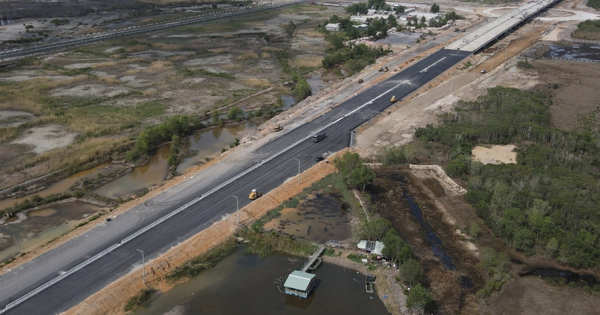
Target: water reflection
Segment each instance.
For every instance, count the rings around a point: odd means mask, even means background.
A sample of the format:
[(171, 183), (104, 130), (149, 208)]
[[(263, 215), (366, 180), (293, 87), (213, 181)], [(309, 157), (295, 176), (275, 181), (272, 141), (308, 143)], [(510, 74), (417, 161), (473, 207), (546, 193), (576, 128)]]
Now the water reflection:
[(241, 314), (248, 315), (281, 314), (291, 315), (302, 314), (318, 315), (322, 314), (333, 315), (361, 314), (378, 315), (388, 314), (384, 305), (375, 294), (366, 294), (364, 284), (365, 276), (349, 269), (325, 263), (321, 267), (317, 272), (317, 286), (307, 300), (282, 294), (281, 283), (292, 270), (300, 268), (304, 261), (283, 256), (273, 256), (260, 260), (257, 256), (244, 254), (244, 248), (238, 248), (236, 252), (219, 262), (217, 266), (194, 279), (179, 285), (158, 297), (147, 309), (136, 312), (135, 315), (193, 315), (199, 314), (222, 315)]

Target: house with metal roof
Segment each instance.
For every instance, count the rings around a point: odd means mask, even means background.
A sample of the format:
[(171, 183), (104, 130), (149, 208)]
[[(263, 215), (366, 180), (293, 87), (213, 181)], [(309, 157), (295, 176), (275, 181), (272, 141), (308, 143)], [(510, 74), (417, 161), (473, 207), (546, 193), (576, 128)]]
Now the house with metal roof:
[(303, 298), (307, 298), (310, 293), (313, 289), (315, 284), (315, 274), (312, 274), (297, 270), (295, 270), (289, 275), (284, 284), (285, 292), (286, 294), (291, 295), (298, 296)]
[(369, 253), (372, 253), (381, 256), (383, 255), (383, 248), (385, 247), (383, 243), (379, 241), (373, 241), (361, 240), (357, 245), (358, 249), (364, 250)]

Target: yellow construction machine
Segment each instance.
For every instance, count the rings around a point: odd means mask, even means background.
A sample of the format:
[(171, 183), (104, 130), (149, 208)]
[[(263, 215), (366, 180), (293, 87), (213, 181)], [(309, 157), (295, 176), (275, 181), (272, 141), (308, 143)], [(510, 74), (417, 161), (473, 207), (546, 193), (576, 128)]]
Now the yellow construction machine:
[(256, 190), (257, 189), (253, 189), (249, 195), (249, 199), (252, 200), (254, 200), (262, 196), (262, 193), (261, 192)]
[(397, 101), (397, 100), (395, 96), (392, 96), (391, 101), (390, 99), (391, 103), (393, 103)]
[(275, 126), (274, 126), (273, 130), (276, 132), (278, 132), (282, 130), (282, 128), (279, 124)]

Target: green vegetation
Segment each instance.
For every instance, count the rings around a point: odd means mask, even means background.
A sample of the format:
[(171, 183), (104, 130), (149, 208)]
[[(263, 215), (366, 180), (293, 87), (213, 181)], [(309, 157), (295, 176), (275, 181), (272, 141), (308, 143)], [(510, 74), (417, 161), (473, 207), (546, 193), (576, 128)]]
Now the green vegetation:
[[(302, 100), (311, 95), (312, 95), (312, 91), (308, 83), (302, 74), (300, 69), (293, 68), (289, 63), (290, 55), (288, 50), (277, 51), (277, 58), (279, 62), (283, 69), (284, 73), (290, 75), (292, 80), (295, 84), (293, 88), (295, 98), (297, 102)], [(277, 110), (283, 106), (283, 99), (280, 103), (279, 100), (271, 110), (271, 117), (274, 116), (276, 110)]]
[(235, 120), (240, 121), (243, 119), (245, 119), (245, 115), (243, 111), (239, 108), (234, 106), (227, 112), (227, 119), (231, 120)]
[(504, 253), (497, 254), (492, 248), (484, 247), (482, 253), (482, 257), (480, 265), (483, 270), (487, 272), (489, 278), (486, 282), (485, 286), (477, 292), (477, 295), (484, 298), (490, 295), (495, 291), (499, 291), (502, 287), (511, 277), (508, 264), (509, 260), (508, 256)]
[(392, 145), (382, 147), (378, 150), (377, 154), (377, 158), (382, 164), (386, 165), (394, 165), (403, 164), (407, 163), (406, 155), (405, 155), (404, 151), (410, 147), (404, 146), (400, 147)]
[(417, 311), (417, 313), (421, 313), (429, 309), (433, 306), (433, 295), (425, 288), (418, 283), (413, 287), (412, 287), (408, 295), (406, 302), (406, 306), (414, 311)]
[[(593, 8), (597, 10), (600, 10), (600, 0), (588, 0), (586, 4), (588, 6)], [(597, 23), (597, 20), (596, 21)]]
[(130, 298), (126, 304), (124, 308), (124, 312), (134, 311), (140, 308), (146, 308), (149, 304), (152, 297), (157, 291), (156, 289), (152, 288), (147, 288), (142, 290), (136, 295)]
[(439, 5), (438, 5), (434, 3), (434, 5), (433, 3), (430, 9), (430, 12), (435, 13), (437, 13), (441, 10), (440, 9)]
[[(440, 27), (446, 25), (447, 22), (451, 20), (457, 20), (464, 19), (464, 17), (459, 15), (454, 11), (450, 11), (452, 12), (447, 13), (442, 17), (431, 18), (429, 21), (429, 26), (432, 27)], [(425, 26), (425, 22), (426, 21), (422, 20), (420, 25), (414, 24), (418, 27), (423, 27)]]
[(239, 236), (250, 241), (247, 251), (252, 254), (258, 255), (261, 259), (268, 256), (275, 252), (285, 253), (298, 256), (308, 256), (314, 253), (316, 246), (307, 242), (296, 240), (288, 236), (284, 236), (274, 232), (272, 233), (263, 233), (250, 230), (242, 230), (239, 234)]
[(362, 263), (362, 259), (368, 258), (366, 256), (362, 254), (357, 254), (351, 253), (347, 255), (347, 257), (348, 259), (357, 263)]
[(1, 43), (6, 44), (12, 44), (10, 43), (20, 44), (31, 43), (41, 41), (44, 39), (42, 38), (35, 38), (31, 37), (33, 38), (23, 38), (12, 40), (6, 40)]
[(53, 23), (55, 26), (66, 25), (64, 24), (68, 24), (71, 22), (67, 19), (54, 19), (49, 22)]
[(218, 245), (206, 253), (198, 256), (192, 259), (185, 264), (174, 269), (171, 273), (166, 276), (166, 280), (176, 282), (181, 280), (193, 278), (205, 271), (211, 269), (222, 259), (235, 251), (237, 244), (233, 236), (223, 243)]
[[(578, 29), (578, 30), (597, 33), (600, 32), (600, 20), (588, 20), (581, 22), (577, 25)], [(598, 7), (596, 9), (600, 9), (600, 2), (596, 0), (589, 0), (587, 5), (591, 5), (589, 3), (594, 1), (598, 3)]]
[(334, 161), (336, 168), (346, 180), (351, 187), (360, 188), (364, 191), (367, 184), (371, 183), (376, 176), (375, 172), (370, 168), (368, 166), (364, 165), (358, 153), (352, 153), (348, 151), (341, 157), (337, 157)]
[(133, 161), (151, 152), (164, 142), (171, 140), (174, 135), (183, 136), (187, 135), (196, 130), (204, 127), (199, 118), (182, 115), (178, 115), (170, 118), (161, 124), (144, 129), (138, 136), (133, 148), (126, 153), (126, 160)]
[(399, 267), (400, 271), (400, 276), (403, 282), (412, 287), (413, 282), (420, 282), (423, 276), (423, 268), (417, 260), (413, 259), (408, 259), (402, 263)]
[[(450, 160), (445, 170), (452, 176), (468, 179), (468, 192), (464, 198), (474, 206), (477, 213), (493, 231), (511, 246), (527, 254), (549, 257), (576, 267), (600, 268), (600, 188), (597, 184), (600, 180), (600, 111), (596, 111), (580, 118), (577, 130), (565, 131), (550, 127), (550, 112), (544, 101), (551, 102), (550, 98), (544, 95), (536, 96), (516, 89), (499, 87), (488, 90), (487, 94), (472, 102), (459, 102), (455, 113), (441, 116), (442, 125), (436, 128), (429, 126), (417, 130), (416, 136), (425, 141), (436, 141), (446, 146)], [(485, 165), (470, 162), (471, 149), (479, 143), (490, 144), (518, 144), (517, 164)]]
[(535, 67), (532, 64), (527, 61), (518, 61), (517, 66), (518, 68), (525, 69), (532, 69)]

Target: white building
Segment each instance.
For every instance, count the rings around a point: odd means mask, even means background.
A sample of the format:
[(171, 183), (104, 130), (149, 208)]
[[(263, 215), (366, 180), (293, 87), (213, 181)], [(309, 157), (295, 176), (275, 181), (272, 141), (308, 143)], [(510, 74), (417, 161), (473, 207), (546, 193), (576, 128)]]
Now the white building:
[(339, 31), (340, 29), (340, 23), (330, 23), (326, 25), (325, 28), (328, 31)]

